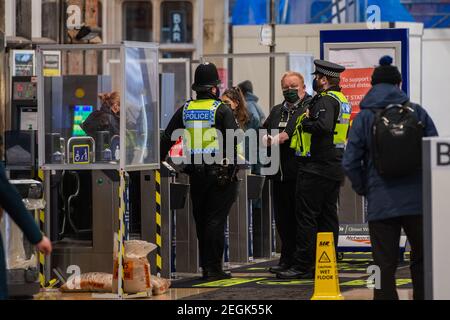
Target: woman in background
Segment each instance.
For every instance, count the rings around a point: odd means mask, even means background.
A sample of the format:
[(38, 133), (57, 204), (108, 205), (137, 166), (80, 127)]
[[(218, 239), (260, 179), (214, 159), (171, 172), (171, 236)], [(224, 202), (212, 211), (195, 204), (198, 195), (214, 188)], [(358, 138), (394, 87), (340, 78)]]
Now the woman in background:
[(103, 93), (98, 96), (101, 102), (101, 106), (100, 110), (97, 110), (90, 114), (88, 118), (84, 121), (81, 127), (86, 133), (89, 136), (96, 138), (96, 133), (100, 131), (106, 131), (110, 132), (110, 136), (112, 137), (120, 134), (120, 94), (115, 91), (110, 93)]
[(248, 111), (246, 105), (244, 97), (241, 91), (238, 87), (234, 87), (226, 89), (222, 96), (222, 102), (227, 105), (232, 109), (235, 116), (236, 121), (240, 129), (246, 131), (251, 128), (258, 129), (256, 122)]

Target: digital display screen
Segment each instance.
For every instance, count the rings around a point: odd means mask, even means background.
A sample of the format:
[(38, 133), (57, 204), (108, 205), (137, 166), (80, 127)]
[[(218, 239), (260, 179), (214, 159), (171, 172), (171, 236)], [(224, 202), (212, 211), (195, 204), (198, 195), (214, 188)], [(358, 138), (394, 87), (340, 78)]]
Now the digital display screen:
[(80, 125), (87, 119), (92, 112), (93, 112), (94, 108), (93, 106), (83, 105), (75, 105), (74, 108), (73, 123), (72, 136), (86, 136), (86, 132), (82, 129)]
[(36, 98), (37, 93), (36, 88), (36, 84), (31, 82), (14, 82), (13, 89), (13, 99), (16, 100), (35, 100)]

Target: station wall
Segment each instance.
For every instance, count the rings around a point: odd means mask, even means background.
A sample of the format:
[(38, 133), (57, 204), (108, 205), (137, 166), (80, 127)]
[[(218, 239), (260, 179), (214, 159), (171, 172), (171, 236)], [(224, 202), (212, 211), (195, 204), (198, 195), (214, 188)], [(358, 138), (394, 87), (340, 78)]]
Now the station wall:
[(434, 121), (438, 129), (440, 136), (450, 136), (450, 104), (449, 93), (450, 87), (448, 78), (450, 74), (450, 29), (425, 29), (423, 36), (423, 59), (422, 64), (423, 74), (422, 79), (423, 101), (423, 106), (428, 110)]
[[(449, 90), (448, 82), (445, 78), (445, 74), (450, 74), (450, 29), (424, 29), (422, 24), (418, 23), (382, 23), (381, 28), (409, 28), (410, 42), (409, 54), (410, 64), (410, 93), (411, 101), (421, 103), (427, 110), (433, 118), (441, 135), (450, 135), (450, 125), (448, 109), (450, 109), (450, 104), (442, 95)], [(313, 54), (315, 58), (320, 58), (320, 30), (326, 30), (363, 29), (367, 28), (366, 23), (358, 24), (342, 24), (280, 25), (276, 27), (276, 52), (296, 52)], [(254, 93), (260, 97), (260, 104), (267, 114), (269, 110), (269, 72), (268, 59), (265, 64), (257, 60), (247, 61), (250, 65), (243, 67), (235, 66), (233, 72), (234, 81), (250, 77), (254, 81)], [(246, 53), (269, 52), (269, 48), (259, 44), (260, 26), (235, 26), (233, 30), (233, 45), (235, 53)], [(282, 65), (278, 58), (276, 65), (276, 102), (283, 101), (279, 83), (281, 76)]]

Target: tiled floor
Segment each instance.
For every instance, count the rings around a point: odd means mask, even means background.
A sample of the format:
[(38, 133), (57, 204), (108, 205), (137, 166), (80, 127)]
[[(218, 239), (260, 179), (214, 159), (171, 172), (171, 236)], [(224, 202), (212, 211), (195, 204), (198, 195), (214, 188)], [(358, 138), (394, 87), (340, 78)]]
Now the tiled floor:
[[(166, 294), (145, 298), (145, 300), (176, 300), (195, 296), (196, 295), (214, 291), (221, 289), (215, 288), (171, 288)], [(96, 298), (90, 293), (62, 293), (56, 290), (52, 290), (38, 295), (34, 298), (42, 300), (85, 300), (108, 299), (102, 296)], [(372, 290), (367, 288), (357, 288), (349, 290), (343, 291), (343, 295), (346, 300), (371, 300), (373, 295)], [(412, 299), (412, 289), (399, 289), (398, 292), (401, 300), (408, 300)], [(360, 278), (366, 275), (365, 274), (359, 273), (346, 273), (345, 278)], [(252, 273), (251, 277), (267, 277), (269, 273)], [(200, 275), (188, 274), (178, 274), (178, 278), (190, 278), (194, 276), (198, 276)], [(243, 273), (234, 273), (233, 275), (237, 277), (244, 277), (250, 275)], [(243, 295), (242, 300), (247, 299)]]
[[(146, 298), (142, 300), (176, 300), (203, 293), (220, 290), (216, 288), (209, 288), (195, 289), (191, 288), (187, 289), (183, 288), (178, 288), (176, 289), (170, 289), (167, 293), (163, 295)], [(96, 300), (91, 293), (47, 293), (35, 298), (46, 300)], [(373, 292), (369, 289), (354, 289), (343, 293), (345, 300), (372, 300)], [(400, 300), (412, 300), (412, 289), (398, 289)], [(245, 300), (245, 296), (241, 299)]]

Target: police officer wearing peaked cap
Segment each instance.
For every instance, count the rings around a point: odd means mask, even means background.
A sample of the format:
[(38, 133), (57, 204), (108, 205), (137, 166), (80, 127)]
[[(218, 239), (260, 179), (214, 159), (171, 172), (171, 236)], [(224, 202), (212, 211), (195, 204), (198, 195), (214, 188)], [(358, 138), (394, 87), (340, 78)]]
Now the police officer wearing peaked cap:
[[(213, 156), (219, 152), (226, 156), (226, 129), (237, 130), (238, 128), (231, 108), (221, 103), (219, 86), (220, 82), (215, 64), (205, 62), (199, 65), (196, 70), (192, 88), (196, 93), (196, 99), (187, 101), (185, 105), (177, 110), (168, 125), (161, 137), (161, 160), (164, 160), (174, 143), (171, 139), (172, 133), (177, 129), (184, 128), (184, 142), (192, 160), (184, 170), (190, 177), (190, 192), (193, 205), (193, 210), (199, 247), (200, 264), (203, 271), (203, 278), (210, 280), (231, 278), (231, 275), (223, 270), (222, 261), (224, 250), (225, 226), (230, 209), (236, 198), (238, 191), (235, 165), (224, 166), (224, 162), (215, 164), (195, 163), (198, 156), (208, 155)], [(218, 132), (222, 133), (224, 144), (220, 145), (217, 139)], [(205, 131), (211, 132), (211, 128), (215, 134), (204, 135)], [(190, 135), (191, 139), (185, 139), (186, 135)], [(237, 141), (232, 144), (235, 149)]]
[(325, 60), (315, 60), (315, 76), (313, 87), (317, 94), (310, 103), (307, 112), (290, 121), (284, 133), (280, 134), (279, 140), (281, 144), (290, 137), (290, 147), (294, 149), (299, 160), (299, 166), (296, 190), (297, 229), (296, 248), (293, 264), (290, 269), (278, 273), (277, 277), (283, 279), (309, 279), (314, 277), (316, 238), (318, 232), (333, 232), (336, 246), (338, 241), (339, 225), (337, 211), (337, 204), (341, 182), (345, 179), (341, 164), (350, 120), (351, 108), (345, 96), (341, 93), (340, 82), (340, 74), (346, 69), (342, 66)]

